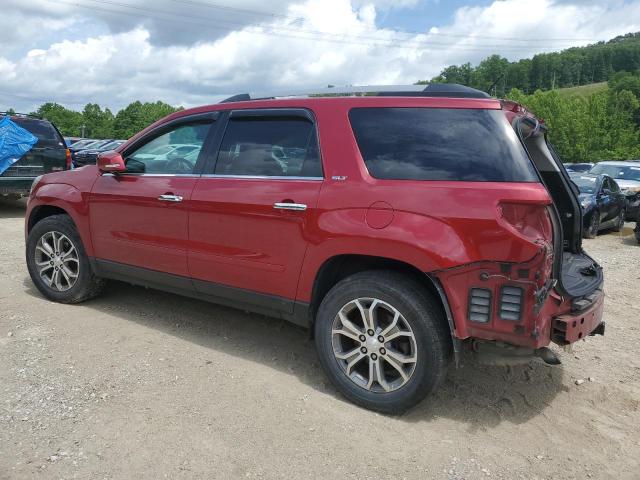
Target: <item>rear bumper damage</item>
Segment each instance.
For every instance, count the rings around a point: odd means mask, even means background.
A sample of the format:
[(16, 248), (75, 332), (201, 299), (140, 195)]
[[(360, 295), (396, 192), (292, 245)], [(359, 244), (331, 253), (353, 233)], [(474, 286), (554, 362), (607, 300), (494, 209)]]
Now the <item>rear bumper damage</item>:
[[(454, 337), (459, 341), (473, 340), (474, 346), (481, 344), (484, 351), (488, 342), (522, 348), (545, 359), (546, 353), (543, 349), (553, 342), (561, 346), (568, 345), (591, 335), (604, 334), (603, 311), (604, 297), (601, 275), (594, 290), (583, 296), (573, 298), (560, 291), (555, 281), (544, 273), (550, 273), (547, 255), (540, 255), (530, 261), (522, 264), (507, 264), (492, 262), (483, 262), (438, 272), (436, 275), (445, 292), (454, 323)], [(505, 352), (504, 348), (499, 348), (496, 352)], [(524, 350), (515, 354), (524, 354)]]
[[(551, 341), (559, 345), (567, 345), (590, 336), (597, 335), (604, 335), (605, 325), (602, 319), (604, 302), (604, 294), (602, 290), (598, 290), (585, 300), (589, 301), (590, 305), (584, 309), (560, 315), (552, 319), (551, 326)], [(574, 305), (579, 302), (573, 302)]]

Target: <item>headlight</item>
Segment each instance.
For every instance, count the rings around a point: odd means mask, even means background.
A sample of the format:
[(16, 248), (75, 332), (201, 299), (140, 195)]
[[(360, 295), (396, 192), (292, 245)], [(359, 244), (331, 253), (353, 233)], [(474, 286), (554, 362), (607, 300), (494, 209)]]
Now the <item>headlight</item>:
[(42, 177), (42, 175), (41, 175), (39, 176), (38, 176), (34, 179), (30, 188), (29, 196), (31, 196), (32, 193), (35, 186), (38, 184)]

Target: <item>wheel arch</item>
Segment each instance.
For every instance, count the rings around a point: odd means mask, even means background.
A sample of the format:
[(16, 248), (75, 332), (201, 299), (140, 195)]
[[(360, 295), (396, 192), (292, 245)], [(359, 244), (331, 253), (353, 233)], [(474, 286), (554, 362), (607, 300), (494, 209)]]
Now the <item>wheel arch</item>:
[(58, 206), (48, 204), (45, 204), (34, 207), (32, 210), (27, 221), (27, 235), (37, 223), (48, 217), (55, 215), (66, 215), (71, 217), (68, 211)]
[(455, 337), (455, 326), (446, 295), (437, 278), (431, 276), (410, 264), (393, 258), (355, 254), (339, 254), (327, 259), (317, 271), (313, 284), (309, 308), (311, 332), (313, 336), (313, 326), (317, 312), (322, 301), (331, 288), (344, 278), (363, 271), (374, 270), (389, 270), (399, 272), (407, 276), (426, 289), (438, 303), (444, 318), (447, 323), (446, 327), (450, 333), (453, 351), (457, 360), (460, 349), (460, 340)]

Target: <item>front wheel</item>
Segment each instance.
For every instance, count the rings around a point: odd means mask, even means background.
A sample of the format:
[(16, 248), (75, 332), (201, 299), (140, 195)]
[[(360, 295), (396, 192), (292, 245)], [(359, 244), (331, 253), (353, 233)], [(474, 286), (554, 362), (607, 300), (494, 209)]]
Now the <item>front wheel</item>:
[(600, 225), (600, 215), (599, 211), (595, 210), (592, 214), (589, 224), (583, 229), (583, 235), (585, 238), (592, 239), (596, 238), (598, 234)]
[(98, 295), (104, 286), (105, 280), (96, 277), (93, 273), (82, 243), (74, 223), (68, 215), (55, 215), (46, 218), (35, 224), (28, 235), (26, 251), (26, 260), (29, 273), (34, 284), (43, 295), (52, 300), (63, 303), (78, 303)]
[(620, 212), (615, 225), (613, 228), (613, 231), (618, 232), (619, 232), (624, 228), (625, 220), (625, 210), (623, 207)]
[(387, 271), (369, 271), (356, 274), (343, 280), (333, 287), (321, 303), (315, 323), (315, 340), (321, 365), (332, 382), (343, 395), (356, 404), (385, 413), (400, 413), (412, 407), (437, 388), (445, 376), (451, 345), (450, 335), (440, 307), (430, 294), (422, 285), (399, 273)]

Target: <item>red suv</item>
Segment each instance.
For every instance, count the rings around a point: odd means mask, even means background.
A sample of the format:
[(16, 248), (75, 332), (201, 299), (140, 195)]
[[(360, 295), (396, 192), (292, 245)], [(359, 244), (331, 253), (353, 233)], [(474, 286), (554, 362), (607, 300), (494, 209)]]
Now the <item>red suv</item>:
[(581, 249), (581, 207), (566, 171), (547, 139), (545, 125), (519, 105), (490, 98), (483, 92), (460, 86), (432, 84), (422, 90), (393, 88), (359, 95), (355, 91), (282, 98), (254, 98), (242, 94), (215, 105), (176, 112), (144, 130), (113, 152), (102, 154), (97, 165), (43, 176), (32, 186), (26, 218), (26, 259), (33, 282), (48, 299), (73, 304), (97, 296), (107, 279), (120, 280), (279, 317), (311, 328), (322, 366), (337, 388), (353, 402), (383, 412), (401, 412), (417, 403), (443, 380), (448, 363), (465, 348), (512, 361), (539, 357), (551, 364), (559, 361), (547, 347), (551, 341), (562, 346), (603, 331), (603, 269)]

